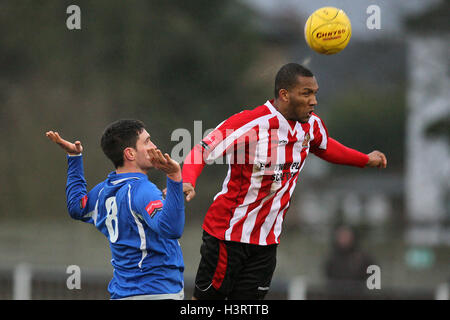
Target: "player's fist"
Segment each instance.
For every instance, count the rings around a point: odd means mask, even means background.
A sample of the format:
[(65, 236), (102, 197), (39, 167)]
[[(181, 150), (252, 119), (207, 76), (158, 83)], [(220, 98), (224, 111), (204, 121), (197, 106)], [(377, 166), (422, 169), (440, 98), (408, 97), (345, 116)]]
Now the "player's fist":
[(375, 150), (368, 154), (369, 160), (367, 164), (366, 163), (366, 167), (371, 167), (386, 168), (387, 164), (387, 160), (385, 155), (381, 152), (377, 150)]
[(190, 183), (183, 183), (183, 191), (186, 197), (186, 201), (188, 202), (195, 197), (196, 193), (194, 188), (192, 184)]
[[(186, 197), (186, 201), (188, 202), (193, 198), (195, 197), (196, 193), (194, 188), (191, 183), (183, 183), (183, 192)], [(162, 192), (165, 198), (167, 195), (167, 188), (166, 188), (162, 190)]]
[(61, 137), (58, 132), (51, 131), (47, 131), (49, 132), (46, 132), (46, 135), (49, 139), (57, 144), (65, 151), (70, 155), (77, 155), (83, 152), (83, 148), (80, 141), (76, 141), (72, 143), (62, 138)]

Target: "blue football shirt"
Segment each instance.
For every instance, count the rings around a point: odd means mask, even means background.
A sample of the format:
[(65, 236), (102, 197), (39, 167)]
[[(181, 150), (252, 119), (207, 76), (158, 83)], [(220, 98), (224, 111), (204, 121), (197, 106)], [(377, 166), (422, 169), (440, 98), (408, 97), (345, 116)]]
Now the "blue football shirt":
[(185, 220), (184, 201), (182, 182), (176, 182), (167, 177), (167, 194), (165, 200), (162, 193), (153, 183), (149, 181), (147, 175), (140, 173), (121, 173), (111, 172), (105, 181), (98, 184), (88, 192), (86, 188), (87, 183), (84, 177), (82, 156), (68, 156), (68, 172), (66, 190), (67, 205), (70, 216), (74, 219), (92, 224), (108, 238), (112, 256), (111, 263), (114, 269), (113, 276), (108, 287), (112, 300), (134, 296), (146, 295), (164, 298), (182, 298), (184, 287), (183, 275), (184, 267), (182, 252), (178, 240), (182, 235)]

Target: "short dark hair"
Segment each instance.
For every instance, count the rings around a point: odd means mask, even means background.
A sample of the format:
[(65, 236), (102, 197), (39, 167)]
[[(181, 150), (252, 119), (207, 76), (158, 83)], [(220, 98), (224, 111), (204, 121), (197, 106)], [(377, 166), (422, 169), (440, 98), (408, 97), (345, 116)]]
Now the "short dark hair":
[(297, 84), (298, 76), (310, 77), (314, 76), (312, 72), (308, 69), (299, 64), (295, 63), (288, 63), (280, 68), (275, 78), (275, 98), (278, 98), (279, 94), (279, 90), (284, 89), (288, 90)]
[(101, 138), (101, 147), (104, 153), (113, 163), (116, 169), (124, 165), (123, 154), (124, 149), (128, 147), (136, 148), (136, 144), (139, 136), (145, 128), (144, 122), (137, 120), (122, 119), (114, 122), (107, 126)]

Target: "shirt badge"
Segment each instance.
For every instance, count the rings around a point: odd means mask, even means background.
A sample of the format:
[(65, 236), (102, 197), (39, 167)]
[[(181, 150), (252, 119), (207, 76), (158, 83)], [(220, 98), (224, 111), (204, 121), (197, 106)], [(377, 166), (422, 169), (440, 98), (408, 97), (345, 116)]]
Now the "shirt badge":
[(308, 147), (308, 144), (310, 140), (310, 135), (311, 134), (307, 133), (304, 138), (302, 145), (303, 148)]

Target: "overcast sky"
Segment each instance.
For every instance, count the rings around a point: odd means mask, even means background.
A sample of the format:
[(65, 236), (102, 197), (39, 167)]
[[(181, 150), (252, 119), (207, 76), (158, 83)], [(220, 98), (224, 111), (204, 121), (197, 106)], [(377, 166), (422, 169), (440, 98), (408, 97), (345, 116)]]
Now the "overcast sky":
[[(350, 18), (352, 25), (352, 37), (362, 38), (382, 36), (382, 37), (389, 36), (396, 37), (403, 31), (401, 22), (404, 17), (408, 15), (417, 14), (441, 2), (443, 0), (330, 0), (242, 0), (245, 2), (265, 13), (281, 13), (284, 11), (297, 11), (300, 17), (306, 17), (317, 9), (326, 6), (330, 6), (337, 7), (344, 10)], [(366, 21), (369, 16), (366, 12), (367, 8), (373, 4), (378, 5), (380, 9), (381, 23), (381, 30), (369, 30), (366, 26)]]

